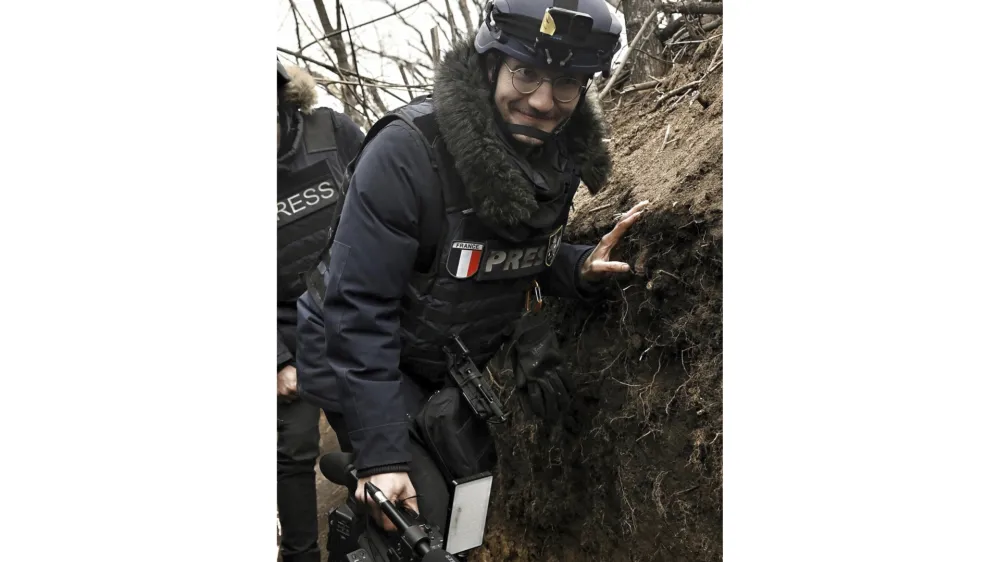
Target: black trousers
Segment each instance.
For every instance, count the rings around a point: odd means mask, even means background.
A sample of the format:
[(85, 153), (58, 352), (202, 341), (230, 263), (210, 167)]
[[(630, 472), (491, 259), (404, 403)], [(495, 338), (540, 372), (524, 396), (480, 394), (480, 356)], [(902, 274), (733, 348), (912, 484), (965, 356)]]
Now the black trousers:
[(277, 467), (277, 494), (279, 517), (282, 529), (281, 546), (283, 562), (320, 562), (320, 551), (318, 546), (317, 507), (315, 463), (320, 451), (319, 418), (319, 408), (300, 399), (289, 402), (279, 400), (277, 410), (278, 424)]
[[(450, 504), (450, 492), (444, 476), (437, 467), (429, 453), (420, 445), (410, 440), (411, 461), (409, 467), (409, 476), (416, 492), (419, 514), (443, 531), (446, 529), (448, 518), (448, 508)], [(337, 435), (341, 450), (345, 452), (353, 452), (344, 420), (340, 413), (324, 410), (327, 420)]]

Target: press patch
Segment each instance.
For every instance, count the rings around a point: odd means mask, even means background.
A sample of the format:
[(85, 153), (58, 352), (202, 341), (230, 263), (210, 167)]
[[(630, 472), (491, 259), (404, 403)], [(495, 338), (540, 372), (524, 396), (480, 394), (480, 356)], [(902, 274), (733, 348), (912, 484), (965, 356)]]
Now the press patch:
[(336, 177), (328, 163), (324, 160), (293, 174), (285, 181), (281, 182), (283, 188), (279, 188), (277, 203), (277, 222), (279, 228), (303, 218), (332, 204), (337, 201)]
[(465, 279), (473, 276), (479, 271), (481, 259), (485, 250), (485, 244), (476, 242), (458, 241), (454, 241), (452, 245), (448, 258), (447, 265), (448, 272), (454, 277), (460, 279)]

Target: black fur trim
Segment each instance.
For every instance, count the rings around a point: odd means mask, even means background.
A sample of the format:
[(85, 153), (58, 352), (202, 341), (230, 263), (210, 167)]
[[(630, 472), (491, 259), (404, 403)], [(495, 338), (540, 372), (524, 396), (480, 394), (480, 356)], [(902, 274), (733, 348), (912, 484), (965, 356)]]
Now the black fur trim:
[[(534, 185), (509, 158), (493, 116), (492, 90), (481, 64), (481, 57), (472, 46), (474, 42), (470, 39), (459, 44), (445, 56), (436, 74), (433, 96), (436, 107), (435, 113), (444, 143), (453, 157), (469, 198), (478, 216), (483, 219), (501, 226), (511, 226), (527, 221), (538, 208)], [(559, 135), (566, 142), (570, 156), (581, 168), (582, 179), (592, 194), (596, 194), (606, 183), (611, 171), (611, 160), (603, 141), (605, 129), (589, 99), (583, 98), (574, 114)]]

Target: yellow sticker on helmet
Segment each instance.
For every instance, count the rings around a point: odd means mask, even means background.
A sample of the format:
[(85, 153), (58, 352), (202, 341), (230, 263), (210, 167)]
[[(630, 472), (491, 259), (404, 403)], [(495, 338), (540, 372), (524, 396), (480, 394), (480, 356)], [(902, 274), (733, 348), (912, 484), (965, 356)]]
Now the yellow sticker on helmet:
[(551, 36), (555, 33), (556, 29), (556, 24), (547, 9), (544, 15), (540, 28), (540, 32)]

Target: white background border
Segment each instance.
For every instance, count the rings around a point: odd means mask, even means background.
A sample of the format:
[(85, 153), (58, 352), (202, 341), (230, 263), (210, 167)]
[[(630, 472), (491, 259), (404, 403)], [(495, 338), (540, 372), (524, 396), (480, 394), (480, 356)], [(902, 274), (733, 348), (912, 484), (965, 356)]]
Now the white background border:
[[(997, 560), (997, 347), (997, 105), (994, 4), (963, 2), (964, 12), (942, 12), (942, 3), (727, 3), (725, 32), (725, 550), (728, 561)], [(4, 80), (3, 220), (6, 384), (3, 410), (3, 558), (43, 560), (96, 556), (103, 560), (272, 560), (274, 552), (274, 385), (273, 82), (275, 26), (273, 5), (226, 0), (213, 2), (74, 2), (8, 3), (3, 6)]]

